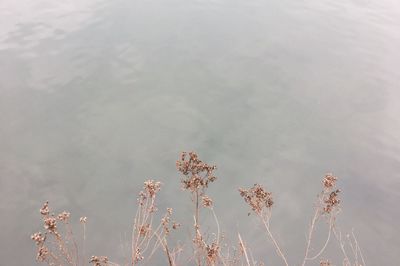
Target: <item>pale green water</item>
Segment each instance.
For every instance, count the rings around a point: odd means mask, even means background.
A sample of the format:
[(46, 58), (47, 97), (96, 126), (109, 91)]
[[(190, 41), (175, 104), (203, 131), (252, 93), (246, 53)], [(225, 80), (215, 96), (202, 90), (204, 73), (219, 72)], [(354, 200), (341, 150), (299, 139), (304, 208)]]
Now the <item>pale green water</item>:
[[(192, 224), (188, 195), (180, 192), (175, 162), (181, 150), (196, 150), (204, 160), (218, 164), (218, 180), (208, 193), (214, 199), (223, 229), (234, 237), (238, 228), (253, 250), (255, 257), (263, 259), (267, 265), (280, 265), (270, 245), (238, 196), (237, 187), (260, 182), (267, 185), (277, 199), (271, 227), (289, 255), (289, 262), (295, 266), (303, 251), (305, 233), (311, 214), (312, 203), (318, 191), (321, 176), (329, 170), (342, 177), (343, 209), (339, 223), (344, 231), (355, 229), (369, 265), (399, 265), (400, 235), (399, 231), (400, 171), (400, 4), (395, 0), (347, 1), (217, 1), (167, 0), (135, 1), (118, 0), (112, 1), (22, 1), (1, 0), (0, 8), (0, 266), (34, 265), (35, 250), (29, 235), (40, 228), (38, 209), (44, 200), (49, 200), (56, 210), (71, 210), (76, 220), (83, 215), (89, 216), (88, 235), (89, 254), (107, 255), (121, 262), (120, 242), (121, 234), (127, 233), (135, 210), (135, 196), (144, 180), (149, 177), (158, 178), (165, 184), (161, 207), (174, 205), (180, 222)], [(328, 257), (340, 266), (339, 251), (333, 241)]]

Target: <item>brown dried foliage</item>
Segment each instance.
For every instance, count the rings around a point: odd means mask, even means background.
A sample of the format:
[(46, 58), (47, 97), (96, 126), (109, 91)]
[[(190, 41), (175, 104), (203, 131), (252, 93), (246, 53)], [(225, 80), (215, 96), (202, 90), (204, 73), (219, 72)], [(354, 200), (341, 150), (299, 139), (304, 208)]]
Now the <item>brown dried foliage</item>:
[[(209, 185), (217, 179), (214, 173), (216, 166), (207, 164), (200, 160), (197, 154), (193, 152), (183, 152), (176, 164), (177, 169), (183, 176), (181, 180), (183, 188), (191, 193), (194, 206), (194, 234), (193, 240), (194, 250), (192, 260), (197, 266), (226, 265), (243, 265), (252, 266), (265, 264), (254, 260), (249, 249), (238, 233), (239, 243), (237, 247), (230, 247), (222, 243), (225, 238), (220, 236), (219, 222), (214, 211), (214, 201), (204, 193)], [(182, 251), (181, 245), (171, 249), (168, 238), (172, 230), (177, 230), (181, 225), (177, 222), (172, 220), (173, 208), (168, 208), (163, 216), (155, 223), (157, 210), (156, 199), (161, 189), (161, 183), (150, 179), (144, 182), (143, 189), (139, 194), (138, 201), (138, 208), (133, 223), (132, 234), (131, 261), (124, 264), (132, 266), (149, 262), (155, 252), (159, 249), (164, 251), (168, 265), (173, 266), (177, 265), (177, 259)], [(340, 190), (336, 188), (337, 177), (330, 173), (325, 175), (322, 181), (322, 191), (318, 196), (315, 208), (315, 213), (310, 225), (303, 265), (320, 257), (328, 243), (332, 231), (338, 241), (344, 257), (343, 262), (344, 266), (361, 265), (366, 265), (354, 233), (345, 240), (335, 226), (336, 217), (340, 210), (340, 201), (339, 196)], [(47, 201), (40, 210), (45, 231), (32, 234), (31, 238), (37, 246), (37, 260), (46, 264), (60, 266), (69, 265), (73, 266), (84, 265), (88, 262), (95, 266), (117, 265), (104, 256), (93, 256), (89, 259), (85, 259), (85, 245), (80, 255), (69, 224), (70, 213), (64, 211), (57, 215), (51, 213)], [(248, 189), (239, 188), (240, 195), (262, 222), (269, 238), (273, 243), (277, 254), (285, 265), (289, 265), (283, 251), (274, 236), (270, 228), (271, 210), (274, 205), (273, 195), (260, 184), (256, 184)], [(324, 246), (312, 256), (310, 254), (312, 238), (316, 224), (320, 218), (325, 218), (329, 226), (327, 239)], [(202, 232), (199, 219), (200, 206), (206, 208), (213, 214), (219, 232), (212, 237)], [(79, 222), (83, 225), (84, 239), (87, 217), (81, 217)], [(328, 266), (333, 265), (327, 260), (320, 260), (320, 266)], [(352, 263), (346, 245), (350, 246), (354, 259)]]
[(239, 188), (240, 195), (245, 201), (252, 209), (252, 210), (258, 214), (261, 214), (264, 209), (265, 211), (265, 208), (270, 209), (274, 203), (272, 197), (272, 193), (271, 193), (267, 191), (259, 184), (254, 184), (253, 188), (247, 189)]
[(201, 161), (198, 156), (195, 152), (182, 152), (180, 160), (177, 160), (176, 165), (178, 171), (182, 173), (184, 177), (181, 181), (184, 189), (189, 190), (192, 192), (203, 190), (208, 187), (208, 185), (216, 180), (216, 175), (215, 177), (213, 173), (217, 166), (207, 164)]

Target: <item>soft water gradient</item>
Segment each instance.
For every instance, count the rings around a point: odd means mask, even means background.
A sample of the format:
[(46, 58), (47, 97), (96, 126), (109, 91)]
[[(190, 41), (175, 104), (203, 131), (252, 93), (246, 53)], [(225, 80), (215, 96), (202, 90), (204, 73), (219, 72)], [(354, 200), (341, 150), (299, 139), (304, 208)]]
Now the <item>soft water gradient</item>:
[[(161, 180), (164, 184), (160, 209), (170, 206), (175, 208), (177, 219), (190, 227), (193, 223), (189, 195), (181, 191), (175, 161), (182, 150), (196, 150), (203, 160), (217, 164), (219, 178), (207, 193), (213, 198), (222, 228), (233, 243), (239, 230), (257, 258), (269, 265), (281, 265), (272, 247), (253, 216), (247, 217), (247, 209), (236, 188), (262, 182), (272, 191), (276, 202), (271, 226), (293, 266), (301, 260), (314, 199), (320, 188), (320, 180), (325, 172), (332, 171), (341, 178), (340, 185), (343, 191), (343, 211), (337, 223), (345, 233), (354, 228), (369, 265), (399, 265), (400, 232), (398, 204), (400, 200), (400, 3), (395, 0), (280, 1), (209, 0), (74, 0), (70, 1), (28, 0), (1, 0), (0, 8), (0, 265), (14, 266), (34, 265), (35, 249), (29, 234), (41, 229), (38, 208), (47, 199), (56, 211), (70, 210), (75, 220), (84, 215), (88, 217), (88, 255), (107, 255), (115, 261), (123, 262), (121, 244), (129, 243), (130, 226), (135, 210), (135, 199), (143, 181), (149, 177)], [(340, 251), (333, 241), (327, 255), (336, 265), (340, 265)], [(212, 217), (206, 214), (203, 219), (214, 227)], [(187, 230), (183, 229), (180, 236), (187, 237)], [(325, 235), (323, 231), (317, 241), (322, 241)], [(154, 263), (164, 266), (165, 260)], [(74, 230), (80, 237), (80, 227)]]

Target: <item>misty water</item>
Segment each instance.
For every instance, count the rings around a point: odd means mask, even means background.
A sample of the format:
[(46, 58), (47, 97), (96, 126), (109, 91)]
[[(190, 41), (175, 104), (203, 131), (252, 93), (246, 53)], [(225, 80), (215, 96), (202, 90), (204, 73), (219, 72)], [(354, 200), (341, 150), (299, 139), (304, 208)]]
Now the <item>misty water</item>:
[[(288, 1), (190, 0), (111, 1), (91, 0), (56, 1), (1, 0), (0, 8), (0, 266), (35, 265), (36, 250), (29, 236), (42, 228), (38, 209), (48, 199), (54, 211), (70, 210), (76, 235), (80, 239), (79, 217), (88, 216), (87, 239), (88, 255), (106, 255), (114, 261), (123, 262), (123, 244), (129, 244), (130, 230), (136, 207), (136, 197), (145, 179), (159, 179), (163, 184), (158, 208), (174, 207), (176, 219), (184, 225), (180, 232), (190, 249), (190, 229), (193, 223), (193, 210), (189, 194), (180, 189), (180, 177), (174, 165), (181, 151), (196, 150), (203, 161), (216, 164), (218, 178), (207, 193), (214, 201), (221, 228), (230, 243), (237, 244), (236, 235), (239, 231), (256, 258), (270, 265), (282, 265), (255, 216), (247, 216), (248, 208), (238, 194), (237, 187), (248, 187), (257, 182), (264, 184), (273, 194), (275, 202), (271, 227), (286, 253), (291, 265), (299, 265), (304, 250), (305, 236), (312, 214), (313, 203), (321, 187), (321, 179), (327, 171), (340, 177), (342, 208), (337, 224), (344, 233), (354, 229), (368, 265), (399, 265), (400, 137), (400, 3), (395, 0)], [(332, 241), (323, 257), (341, 266), (342, 255), (336, 241)], [(322, 222), (315, 245), (316, 250), (326, 236), (326, 226)], [(201, 219), (215, 231), (214, 218), (206, 210)], [(165, 261), (156, 259), (153, 265), (166, 265)]]

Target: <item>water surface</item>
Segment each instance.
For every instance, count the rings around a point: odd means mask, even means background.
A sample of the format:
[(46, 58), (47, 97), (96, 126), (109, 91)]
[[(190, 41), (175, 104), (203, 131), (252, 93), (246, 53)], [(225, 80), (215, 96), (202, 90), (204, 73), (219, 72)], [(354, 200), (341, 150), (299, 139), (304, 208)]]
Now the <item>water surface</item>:
[[(121, 243), (128, 243), (130, 223), (135, 210), (135, 197), (145, 179), (156, 178), (164, 183), (160, 208), (174, 206), (178, 220), (190, 226), (192, 222), (189, 195), (181, 191), (175, 161), (182, 150), (196, 150), (204, 160), (218, 165), (218, 180), (207, 193), (213, 198), (223, 231), (233, 239), (238, 229), (256, 256), (268, 265), (280, 265), (270, 244), (238, 195), (237, 188), (259, 182), (265, 184), (273, 193), (276, 204), (271, 225), (288, 256), (291, 264), (296, 265), (303, 252), (305, 234), (312, 212), (313, 201), (320, 188), (320, 180), (325, 172), (332, 171), (341, 178), (343, 210), (337, 223), (345, 233), (354, 228), (369, 265), (399, 265), (400, 234), (398, 228), (400, 191), (400, 74), (400, 3), (394, 0), (306, 1), (172, 0), (129, 1), (79, 0), (65, 2), (44, 0), (1, 0), (0, 5), (0, 213), (1, 265), (13, 266), (34, 265), (35, 249), (28, 236), (40, 228), (38, 208), (47, 199), (57, 211), (70, 210), (75, 220), (84, 215), (88, 217), (88, 238), (89, 254), (107, 255), (114, 260), (122, 262)], [(327, 255), (336, 265), (340, 265), (340, 254), (336, 243), (332, 242)], [(206, 214), (203, 218), (213, 225), (213, 219)]]

